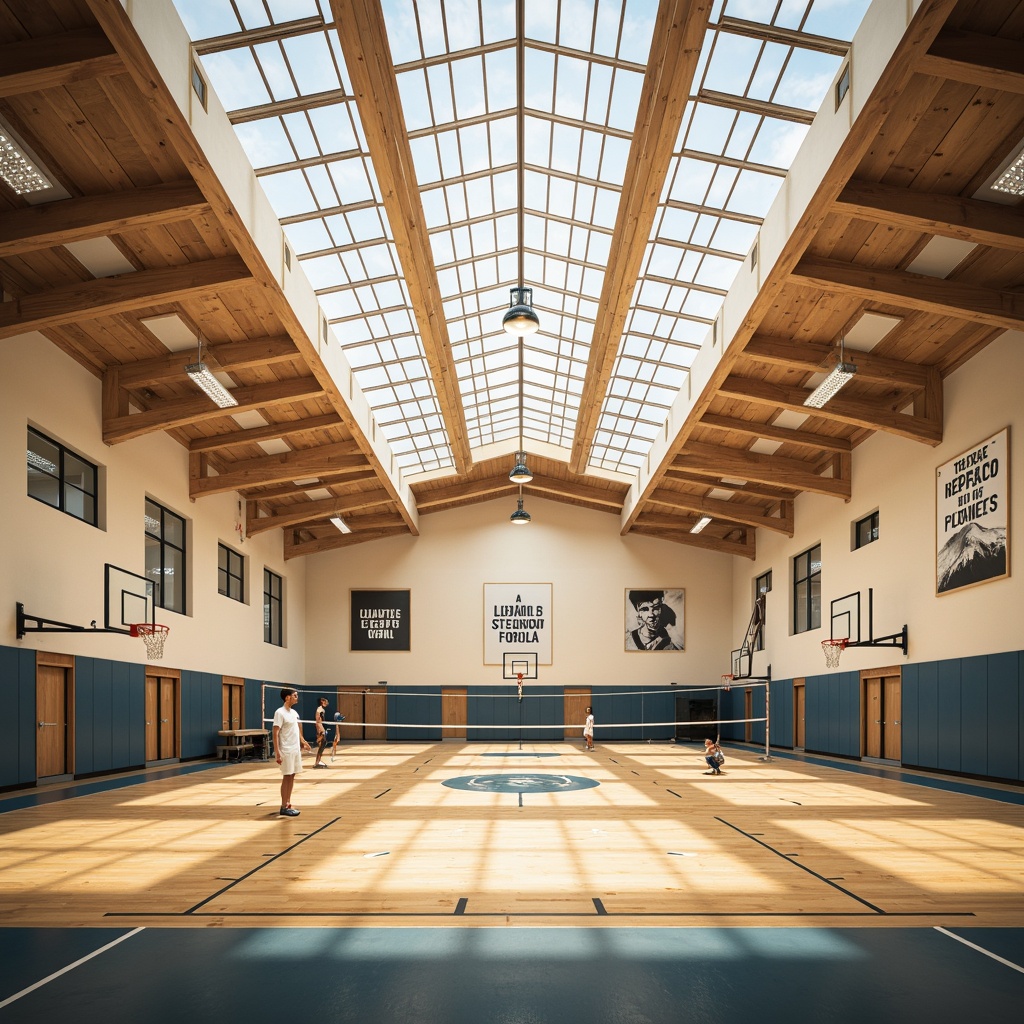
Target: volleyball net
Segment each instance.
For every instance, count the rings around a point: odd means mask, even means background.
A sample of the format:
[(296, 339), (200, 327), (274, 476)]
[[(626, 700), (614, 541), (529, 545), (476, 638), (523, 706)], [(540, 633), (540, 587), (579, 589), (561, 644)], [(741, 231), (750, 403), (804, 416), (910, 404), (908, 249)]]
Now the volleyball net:
[[(650, 688), (590, 688), (526, 686), (409, 687), (336, 685), (329, 688), (294, 687), (300, 696), (295, 708), (303, 727), (315, 726), (315, 714), (322, 698), (327, 700), (323, 721), (329, 737), (350, 741), (434, 741), (449, 738), (497, 741), (559, 742), (580, 737), (588, 709), (593, 707), (596, 735), (610, 741), (667, 741), (702, 742), (705, 737), (767, 743), (770, 726), (769, 680), (751, 678), (705, 687), (681, 686)], [(262, 688), (262, 721), (269, 730), (280, 701), (281, 685), (265, 683)]]

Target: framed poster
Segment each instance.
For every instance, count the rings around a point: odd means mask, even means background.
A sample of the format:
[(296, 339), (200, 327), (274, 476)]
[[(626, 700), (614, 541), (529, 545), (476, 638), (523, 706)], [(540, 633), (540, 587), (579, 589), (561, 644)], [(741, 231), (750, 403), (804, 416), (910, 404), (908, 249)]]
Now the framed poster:
[(539, 665), (550, 665), (552, 661), (552, 585), (548, 583), (484, 583), (484, 665), (503, 665), (505, 654), (535, 654)]
[(624, 620), (625, 651), (681, 651), (685, 649), (684, 618), (685, 591), (681, 588), (633, 588), (625, 590)]
[(963, 588), (1009, 576), (1009, 427), (999, 432), (938, 467), (936, 471), (936, 593), (940, 596)]
[(350, 623), (351, 651), (410, 651), (410, 590), (350, 590)]

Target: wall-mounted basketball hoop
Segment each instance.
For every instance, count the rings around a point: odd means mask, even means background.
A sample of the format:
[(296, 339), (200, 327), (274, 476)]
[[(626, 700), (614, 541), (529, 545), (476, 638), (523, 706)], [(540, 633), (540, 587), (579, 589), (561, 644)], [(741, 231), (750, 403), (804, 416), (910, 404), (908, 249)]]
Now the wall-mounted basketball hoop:
[(721, 674), (721, 687), (726, 692), (730, 691), (735, 677), (732, 673)]
[(848, 648), (863, 647), (898, 647), (906, 657), (908, 653), (908, 628), (906, 623), (900, 631), (875, 638), (873, 630), (873, 590), (869, 588), (867, 599), (867, 637), (862, 637), (861, 618), (861, 591), (856, 591), (830, 602), (830, 638), (821, 643), (828, 668), (838, 668), (842, 651)]
[(169, 632), (169, 626), (156, 623), (137, 623), (130, 626), (130, 635), (142, 638), (146, 647), (148, 660), (159, 660), (163, 657), (164, 644)]

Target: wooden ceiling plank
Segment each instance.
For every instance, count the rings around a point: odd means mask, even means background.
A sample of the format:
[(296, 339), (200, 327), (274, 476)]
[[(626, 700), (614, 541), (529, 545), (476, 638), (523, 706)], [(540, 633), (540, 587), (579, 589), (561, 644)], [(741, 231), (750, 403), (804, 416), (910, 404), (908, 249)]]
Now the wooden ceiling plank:
[(210, 206), (192, 182), (175, 182), (100, 195), (69, 199), (6, 212), (0, 222), (0, 259), (61, 245), (193, 218), (210, 213)]
[(719, 431), (740, 433), (747, 436), (782, 442), (821, 451), (848, 452), (852, 450), (852, 442), (846, 438), (829, 436), (806, 430), (781, 427), (775, 425), (752, 422), (733, 417), (706, 413), (700, 421), (700, 426)]
[(300, 496), (308, 496), (307, 492), (324, 488), (342, 487), (348, 484), (356, 484), (377, 479), (376, 471), (369, 467), (343, 469), (336, 472), (319, 474), (316, 483), (302, 483), (298, 484), (293, 481), (270, 486), (255, 485), (251, 487), (239, 488), (240, 493), (248, 500), (264, 504), (277, 499)]
[(0, 305), (0, 340), (15, 335), (161, 304), (190, 299), (216, 302), (222, 290), (250, 285), (253, 277), (239, 257), (225, 257), (177, 267), (145, 270), (65, 285), (51, 290), (15, 298)]
[(385, 207), (443, 417), (456, 469), (460, 474), (468, 472), (473, 461), (441, 291), (434, 260), (385, 25), (378, 0), (330, 0), (335, 23), (347, 26), (339, 38), (364, 132)]
[[(333, 413), (290, 421), (271, 423), (263, 427), (240, 429), (236, 431), (191, 439), (188, 446), (190, 452), (206, 452), (257, 443), (269, 440), (286, 438), (310, 432), (319, 432), (326, 429), (344, 425), (337, 414)], [(359, 451), (358, 445), (352, 440), (351, 445), (353, 453)]]
[(226, 409), (217, 408), (208, 397), (198, 392), (195, 397), (158, 401), (153, 407), (138, 413), (104, 419), (103, 437), (105, 444), (112, 445), (161, 430), (167, 430), (198, 422), (232, 415), (253, 409), (260, 409), (279, 404), (287, 404), (323, 394), (323, 389), (315, 377), (306, 377), (233, 389), (232, 393), (239, 405)]
[(660, 528), (646, 528), (636, 524), (631, 531), (635, 535), (647, 536), (731, 555), (735, 555), (752, 559), (756, 558), (755, 530), (745, 530), (746, 541), (734, 541), (717, 538), (704, 533), (692, 534), (687, 530), (676, 532)]
[(729, 474), (724, 474), (725, 480), (720, 477), (718, 481), (712, 482), (707, 479), (707, 474), (694, 474), (675, 466), (669, 466), (665, 472), (666, 479), (705, 489), (712, 487), (733, 492), (738, 495), (777, 502), (793, 500), (799, 491), (793, 487), (786, 488), (774, 486), (761, 482), (746, 482), (739, 484), (728, 482)]
[(1024, 210), (962, 197), (915, 191), (883, 183), (851, 180), (836, 201), (837, 212), (874, 222), (990, 246), (1020, 251), (1024, 250)]
[(1014, 329), (1024, 328), (1024, 292), (1002, 291), (948, 279), (931, 277), (901, 271), (859, 266), (839, 261), (816, 258), (805, 258), (798, 263), (790, 279), (803, 286), (853, 295), (879, 303), (887, 303), (927, 312), (934, 312), (968, 321), (979, 320), (992, 326)]
[(615, 256), (606, 270), (598, 306), (600, 312), (593, 334), (569, 463), (572, 472), (585, 473), (604, 400), (637, 281), (688, 100), (712, 6), (708, 0), (660, 0), (655, 26), (610, 247)]
[(917, 68), (920, 73), (935, 77), (1002, 91), (1024, 94), (1024, 43), (1018, 40), (947, 28), (940, 33), (918, 63)]
[(293, 529), (285, 530), (284, 557), (286, 561), (293, 558), (335, 549), (349, 547), (362, 543), (393, 537), (408, 535), (408, 528), (380, 529), (364, 532), (355, 532), (346, 535), (336, 531), (337, 537), (300, 541), (295, 539)]
[(90, 27), (47, 36), (38, 37), (0, 46), (0, 98), (39, 92), (94, 78), (117, 74), (124, 71), (124, 63), (102, 31), (95, 27)]
[[(346, 496), (334, 496), (326, 499), (313, 500), (286, 505), (277, 510), (270, 516), (254, 517), (247, 516), (246, 527), (246, 535), (251, 536), (277, 528), (291, 526), (308, 521), (342, 515), (346, 512)], [(382, 501), (389, 500), (382, 488), (379, 493), (383, 495)], [(247, 505), (255, 504), (248, 501)]]

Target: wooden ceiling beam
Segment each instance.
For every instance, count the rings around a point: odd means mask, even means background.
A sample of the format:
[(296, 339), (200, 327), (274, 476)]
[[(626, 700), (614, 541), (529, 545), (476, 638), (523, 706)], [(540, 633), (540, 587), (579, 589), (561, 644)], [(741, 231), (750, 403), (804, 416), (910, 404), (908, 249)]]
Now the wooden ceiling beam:
[(124, 63), (102, 31), (94, 26), (7, 44), (0, 47), (0, 98), (33, 93), (123, 72)]
[[(246, 535), (251, 536), (274, 529), (297, 525), (301, 523), (338, 516), (344, 516), (357, 509), (390, 502), (390, 495), (382, 488), (378, 488), (371, 492), (367, 492), (306, 501), (283, 506), (268, 516), (247, 516), (246, 527)], [(356, 500), (365, 496), (365, 500), (361, 501)], [(256, 503), (248, 502), (247, 507)]]
[(317, 538), (302, 540), (295, 537), (296, 531), (291, 529), (284, 531), (284, 556), (285, 560), (310, 554), (347, 547), (391, 537), (408, 536), (410, 531), (404, 526), (392, 528), (375, 529), (370, 531), (345, 534), (335, 531), (337, 537)]
[(555, 498), (566, 497), (601, 506), (617, 512), (621, 512), (625, 496), (625, 487), (620, 495), (600, 487), (552, 477), (535, 476), (529, 484), (524, 485), (524, 493), (555, 497)]
[(310, 449), (297, 450), (240, 461), (216, 476), (205, 476), (205, 455), (194, 453), (189, 454), (189, 475), (190, 497), (193, 498), (263, 485), (314, 477), (346, 467), (366, 466), (365, 456), (351, 454), (348, 445), (339, 445), (323, 445)]
[(270, 486), (256, 485), (239, 488), (240, 492), (246, 500), (261, 503), (269, 502), (279, 498), (306, 495), (306, 492), (360, 483), (378, 478), (375, 470), (367, 466), (363, 468), (343, 468), (330, 473), (319, 474), (314, 483), (298, 483), (291, 481)]
[[(189, 441), (188, 448), (190, 452), (207, 452), (300, 435), (305, 433), (343, 426), (341, 419), (334, 412), (324, 415), (295, 420), (268, 424), (264, 426), (237, 430), (205, 437), (194, 438)], [(355, 440), (349, 442), (353, 453), (360, 450)]]
[(948, 279), (930, 277), (903, 271), (864, 267), (840, 261), (821, 258), (805, 258), (798, 263), (790, 279), (801, 286), (855, 296), (872, 302), (890, 304), (934, 314), (944, 315), (967, 321), (980, 322), (999, 328), (1020, 330), (1024, 325), (1024, 291), (1002, 291)]
[(706, 515), (717, 521), (724, 520), (733, 523), (756, 527), (761, 527), (793, 537), (794, 533), (794, 520), (791, 502), (782, 503), (789, 508), (782, 508), (783, 516), (768, 515), (769, 510), (758, 506), (677, 492), (665, 487), (660, 487), (654, 490), (647, 501), (661, 505), (665, 505), (701, 516)]
[(464, 475), (473, 464), (456, 368), (447, 327), (443, 297), (437, 275), (388, 38), (379, 0), (330, 0), (335, 23), (346, 27), (338, 35), (370, 154), (402, 268), (451, 447), (456, 471)]
[(1024, 210), (964, 197), (914, 191), (896, 186), (874, 182), (851, 180), (845, 187), (835, 203), (836, 212), (872, 222), (1015, 251), (1024, 250)]
[(69, 199), (25, 208), (6, 211), (0, 222), (0, 259), (76, 242), (169, 223), (189, 220), (211, 213), (211, 207), (193, 182), (175, 182), (100, 195)]
[[(804, 405), (804, 401), (811, 392), (807, 389), (790, 387), (734, 375), (727, 378), (721, 385), (720, 392), (723, 396), (834, 420), (874, 431), (879, 430), (934, 446), (942, 441), (942, 424), (941, 411), (929, 409), (928, 413), (908, 415), (894, 409), (891, 402), (849, 398), (840, 395), (832, 399), (821, 409), (813, 409)], [(941, 396), (941, 382), (938, 378), (938, 372), (934, 370), (934, 379), (927, 391)], [(907, 397), (899, 404), (903, 408), (912, 401)]]
[(823, 477), (805, 463), (775, 455), (768, 455), (690, 441), (685, 451), (677, 455), (673, 465), (690, 472), (719, 478), (725, 476), (791, 487), (795, 489), (848, 499), (851, 495), (851, 480), (847, 477)]
[(709, 481), (706, 474), (694, 474), (675, 466), (670, 466), (665, 469), (665, 477), (691, 486), (703, 488), (715, 488), (758, 499), (763, 499), (774, 502), (791, 501), (799, 492), (796, 487), (784, 488), (760, 482), (745, 481), (740, 484), (728, 481), (732, 479), (727, 473), (724, 478), (715, 482)]
[(116, 415), (104, 414), (103, 437), (105, 444), (112, 445), (161, 430), (169, 430), (192, 423), (228, 416), (253, 409), (260, 409), (279, 404), (286, 404), (322, 396), (323, 389), (314, 377), (305, 377), (233, 389), (232, 394), (239, 405), (226, 409), (218, 408), (209, 398), (198, 391), (195, 397), (157, 401), (149, 408), (141, 412)]
[[(290, 337), (276, 337), (203, 346), (203, 360), (215, 371), (233, 372), (237, 370), (300, 360), (300, 355)], [(184, 366), (196, 360), (196, 350), (183, 350), (140, 361), (120, 365), (120, 387), (133, 390), (179, 380), (183, 377)]]
[(738, 418), (706, 413), (700, 421), (700, 426), (721, 432), (738, 433), (746, 436), (779, 442), (817, 450), (847, 453), (853, 450), (851, 440), (841, 437), (833, 437), (802, 429), (793, 429), (743, 420)]
[(598, 305), (600, 313), (594, 330), (569, 463), (573, 473), (585, 474), (603, 403), (668, 171), (692, 85), (712, 7), (710, 0), (661, 0), (658, 11), (611, 243), (611, 252), (615, 254), (606, 270)]
[[(811, 373), (823, 371), (826, 360), (838, 351), (838, 346), (825, 343), (797, 341), (784, 338), (759, 335), (750, 340), (744, 351), (743, 356), (766, 363), (797, 368)], [(934, 372), (930, 367), (875, 355), (871, 353), (847, 349), (846, 361), (856, 364), (858, 377), (869, 380), (886, 382), (909, 388), (923, 388), (928, 386)]]
[(1018, 39), (1004, 38), (966, 31), (944, 28), (917, 63), (916, 69), (923, 74), (985, 88), (1024, 95), (1024, 44)]
[(148, 307), (186, 300), (218, 302), (224, 290), (252, 285), (252, 277), (241, 258), (230, 256), (175, 267), (151, 269), (80, 282), (16, 298), (0, 304), (0, 339)]
[(502, 475), (456, 483), (439, 488), (413, 487), (417, 506), (420, 512), (427, 512), (434, 508), (469, 499), (480, 500), (518, 491), (518, 485), (511, 483), (506, 473)]
[(756, 553), (755, 530), (749, 529), (744, 531), (744, 540), (740, 541), (718, 538), (703, 532), (694, 535), (687, 530), (675, 531), (662, 528), (645, 527), (636, 522), (631, 530), (631, 534), (647, 536), (731, 555), (755, 559)]

